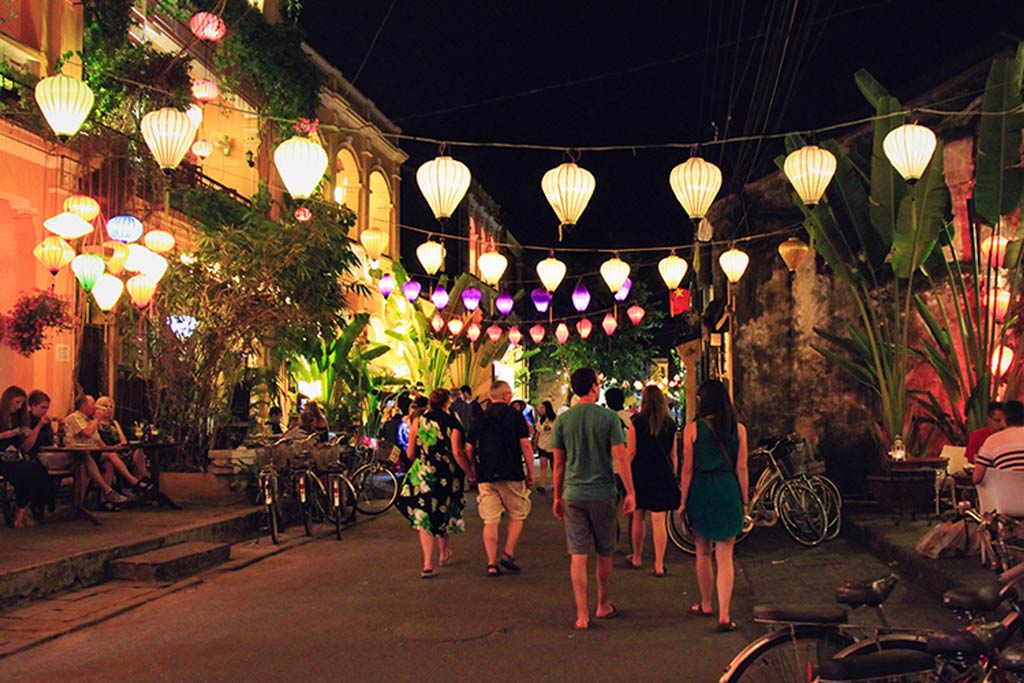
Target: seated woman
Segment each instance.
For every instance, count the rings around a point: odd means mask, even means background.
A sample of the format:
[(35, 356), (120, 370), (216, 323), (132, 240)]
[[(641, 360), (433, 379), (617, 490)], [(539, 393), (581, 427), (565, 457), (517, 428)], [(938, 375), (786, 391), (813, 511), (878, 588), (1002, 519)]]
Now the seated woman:
[[(105, 445), (99, 435), (99, 428), (105, 412), (97, 407), (96, 402), (91, 395), (82, 395), (76, 399), (74, 411), (64, 421), (67, 438), (74, 445), (100, 448)], [(138, 490), (147, 491), (153, 486), (147, 482), (140, 484), (140, 480), (131, 474), (118, 454), (113, 451), (103, 451), (97, 458), (98, 464), (103, 470), (104, 475), (103, 479), (105, 490), (112, 491), (111, 486), (115, 472), (126, 480), (129, 485)], [(125, 502), (126, 498), (117, 493), (118, 500), (105, 493), (102, 509), (106, 511), (116, 510), (116, 503)]]
[(324, 415), (318, 405), (314, 401), (309, 401), (304, 408), (300, 417), (300, 429), (307, 434), (317, 433), (320, 442), (323, 443), (329, 440), (329, 426)]
[(35, 525), (29, 511), (30, 504), (40, 510), (47, 500), (49, 489), (49, 479), (45, 469), (37, 463), (22, 458), (19, 448), (28, 430), (27, 409), (27, 396), (24, 390), (16, 386), (8, 386), (0, 397), (0, 475), (15, 488), (15, 512), (13, 522), (13, 527), (20, 528)]
[[(100, 421), (97, 433), (106, 445), (122, 447), (127, 446), (128, 442), (118, 421), (113, 419), (114, 405), (112, 398), (105, 396), (96, 399), (97, 416)], [(149, 489), (151, 485), (144, 451), (139, 447), (132, 451), (131, 456), (134, 472), (140, 483), (139, 488), (144, 491)]]

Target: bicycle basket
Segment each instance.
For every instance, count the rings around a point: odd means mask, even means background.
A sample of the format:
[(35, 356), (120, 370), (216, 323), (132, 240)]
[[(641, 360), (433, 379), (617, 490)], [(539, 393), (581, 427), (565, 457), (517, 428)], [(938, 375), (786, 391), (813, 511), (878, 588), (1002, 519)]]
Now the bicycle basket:
[(799, 452), (798, 445), (789, 439), (784, 439), (780, 441), (775, 453), (775, 457), (784, 477), (788, 478), (793, 477), (803, 472), (804, 468), (801, 456)]

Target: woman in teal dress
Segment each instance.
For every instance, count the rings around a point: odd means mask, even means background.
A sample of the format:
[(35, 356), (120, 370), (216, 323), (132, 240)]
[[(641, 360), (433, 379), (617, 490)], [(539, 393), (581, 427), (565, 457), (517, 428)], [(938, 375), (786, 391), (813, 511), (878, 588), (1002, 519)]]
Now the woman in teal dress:
[[(703, 382), (697, 393), (697, 419), (685, 427), (683, 434), (683, 467), (681, 479), (682, 498), (679, 513), (687, 515), (696, 546), (696, 572), (701, 600), (690, 607), (690, 613), (707, 617), (713, 614), (712, 598), (717, 586), (719, 631), (732, 631), (737, 627), (730, 617), (731, 596), (734, 582), (733, 553), (735, 537), (741, 532), (748, 492), (747, 437), (745, 426), (737, 422), (732, 403), (724, 384), (716, 379)], [(718, 572), (717, 579), (712, 564), (713, 551)]]

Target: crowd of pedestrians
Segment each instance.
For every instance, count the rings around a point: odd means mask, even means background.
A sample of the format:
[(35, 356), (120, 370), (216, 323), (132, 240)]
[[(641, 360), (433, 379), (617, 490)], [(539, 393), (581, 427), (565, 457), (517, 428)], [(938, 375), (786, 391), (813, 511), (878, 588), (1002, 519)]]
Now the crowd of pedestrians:
[[(696, 419), (679, 432), (659, 387), (645, 386), (637, 414), (625, 410), (622, 390), (605, 391), (605, 406), (597, 405), (602, 393), (597, 373), (591, 368), (579, 368), (569, 378), (575, 404), (557, 412), (547, 400), (530, 420), (527, 404), (513, 400), (511, 387), (504, 381), (492, 382), (483, 408), (473, 397), (469, 387), (431, 392), (427, 406), (418, 411), (413, 400), (405, 406), (409, 412), (384, 430), (399, 440), (408, 466), (396, 505), (417, 532), (423, 553), (421, 578), (430, 579), (453, 558), (448, 536), (466, 530), (463, 518), (466, 485), (476, 486), (487, 577), (523, 571), (515, 552), (532, 507), (531, 490), (547, 492), (547, 466), (551, 469), (552, 515), (563, 522), (576, 615), (574, 628), (588, 630), (592, 619), (612, 619), (621, 613), (611, 598), (611, 576), (620, 514), (628, 515), (632, 550), (626, 557), (627, 568), (642, 568), (647, 520), (651, 519), (654, 577), (666, 576), (666, 514), (678, 514), (694, 535), (697, 547), (695, 570), (701, 599), (689, 609), (693, 615), (714, 617), (716, 597), (718, 631), (736, 630), (730, 612), (733, 578), (732, 557), (734, 540), (742, 525), (747, 488), (747, 430), (737, 420), (728, 392), (720, 381), (708, 380), (698, 389)], [(591, 612), (588, 595), (591, 556), (595, 556), (596, 605)], [(500, 529), (502, 518), (507, 517), (503, 544)], [(535, 479), (535, 452), (541, 475)]]

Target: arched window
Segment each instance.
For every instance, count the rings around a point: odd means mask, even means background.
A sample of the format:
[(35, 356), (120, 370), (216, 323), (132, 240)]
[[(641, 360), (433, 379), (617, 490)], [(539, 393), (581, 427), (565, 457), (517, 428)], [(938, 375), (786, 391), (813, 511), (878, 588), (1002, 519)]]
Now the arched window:
[(381, 171), (375, 170), (370, 174), (369, 183), (370, 194), (369, 201), (369, 222), (365, 225), (379, 228), (387, 232), (392, 239), (389, 243), (388, 253), (393, 254), (392, 200), (390, 187), (386, 178)]
[(335, 165), (335, 185), (333, 189), (333, 198), (336, 202), (347, 205), (351, 210), (357, 214), (356, 228), (361, 224), (360, 218), (361, 204), (360, 200), (362, 188), (360, 182), (360, 173), (356, 158), (348, 148), (341, 148), (336, 156)]

